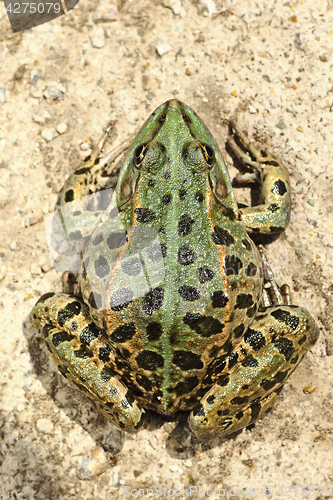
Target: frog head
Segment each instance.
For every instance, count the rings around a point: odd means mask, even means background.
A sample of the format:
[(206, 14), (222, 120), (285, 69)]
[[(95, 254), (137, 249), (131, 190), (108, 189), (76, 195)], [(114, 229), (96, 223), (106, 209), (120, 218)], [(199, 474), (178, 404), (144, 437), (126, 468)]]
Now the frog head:
[(206, 199), (210, 206), (210, 210), (222, 212), (223, 216), (238, 219), (239, 213), (226, 166), (218, 146), (205, 124), (190, 107), (176, 99), (172, 99), (159, 106), (150, 116), (144, 124), (127, 152), (116, 190), (116, 203), (121, 212), (126, 213), (130, 219), (130, 213), (139, 208), (148, 204), (158, 209), (170, 203), (172, 198), (176, 196), (182, 199), (182, 195), (191, 190), (198, 201)]

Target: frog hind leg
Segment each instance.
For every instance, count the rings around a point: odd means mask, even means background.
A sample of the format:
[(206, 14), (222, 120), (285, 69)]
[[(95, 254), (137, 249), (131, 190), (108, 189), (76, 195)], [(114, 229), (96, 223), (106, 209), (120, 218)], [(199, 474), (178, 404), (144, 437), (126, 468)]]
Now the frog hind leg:
[(318, 327), (310, 315), (305, 309), (295, 306), (280, 305), (272, 307), (263, 308), (243, 335), (243, 339), (226, 362), (225, 368), (210, 391), (208, 391), (191, 413), (189, 417), (189, 425), (198, 439), (211, 439), (218, 436), (223, 437), (248, 426), (265, 416), (272, 408), (283, 385), (306, 353), (316, 341), (318, 337)]
[[(235, 165), (240, 170), (235, 179), (241, 184), (248, 185), (254, 182), (261, 186), (261, 191), (262, 203), (256, 206), (241, 208), (240, 210), (242, 222), (249, 232), (269, 234), (276, 234), (285, 230), (289, 222), (290, 216), (291, 194), (289, 175), (287, 168), (283, 165), (279, 159), (262, 149), (258, 149), (240, 129), (234, 122), (231, 122), (231, 128), (234, 135), (228, 139), (228, 145), (240, 161), (240, 166)], [(236, 141), (240, 142), (246, 151), (244, 151)]]
[(58, 366), (59, 370), (65, 377), (69, 381), (81, 390), (85, 395), (94, 400), (99, 411), (110, 421), (122, 429), (132, 433), (136, 432), (142, 424), (143, 411), (126, 387), (118, 378), (114, 369), (114, 362), (115, 354), (112, 348), (107, 342), (104, 335), (106, 333), (93, 322), (88, 320), (84, 313), (86, 307), (82, 301), (76, 297), (61, 293), (48, 293), (41, 297), (33, 308), (29, 318), (29, 328), (36, 330), (43, 336), (53, 359)]

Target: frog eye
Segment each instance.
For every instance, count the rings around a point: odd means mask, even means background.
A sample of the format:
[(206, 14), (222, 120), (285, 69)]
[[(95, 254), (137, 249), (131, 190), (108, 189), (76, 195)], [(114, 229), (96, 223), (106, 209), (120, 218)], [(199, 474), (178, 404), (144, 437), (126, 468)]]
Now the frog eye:
[(200, 146), (206, 161), (209, 165), (213, 165), (215, 161), (215, 156), (214, 151), (209, 145), (201, 143)]
[(140, 144), (135, 150), (133, 159), (135, 167), (139, 167), (145, 156), (148, 150), (147, 144)]

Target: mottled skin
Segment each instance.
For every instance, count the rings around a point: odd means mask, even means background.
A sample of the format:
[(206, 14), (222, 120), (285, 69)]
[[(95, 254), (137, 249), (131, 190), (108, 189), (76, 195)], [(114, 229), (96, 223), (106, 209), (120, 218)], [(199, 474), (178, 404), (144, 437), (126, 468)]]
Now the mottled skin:
[[(94, 231), (85, 248), (83, 272), (80, 278), (80, 296), (65, 294), (46, 294), (38, 301), (31, 314), (32, 322), (45, 338), (50, 351), (63, 374), (96, 402), (101, 412), (126, 431), (133, 432), (141, 425), (144, 407), (169, 415), (181, 410), (191, 411), (189, 423), (196, 436), (203, 439), (227, 435), (256, 421), (271, 409), (282, 385), (317, 338), (318, 330), (312, 318), (304, 309), (279, 303), (264, 308), (262, 261), (256, 247), (247, 232), (279, 233), (286, 228), (290, 212), (290, 188), (288, 172), (280, 162), (263, 151), (259, 152), (234, 125), (235, 134), (251, 154), (247, 154), (231, 139), (230, 146), (247, 166), (237, 179), (246, 183), (254, 179), (262, 185), (262, 205), (238, 209), (227, 170), (218, 146), (206, 127), (193, 110), (176, 99), (160, 105), (148, 119), (129, 148), (119, 177), (114, 200), (104, 213), (104, 220)], [(106, 137), (106, 133), (85, 164), (69, 178), (60, 194), (58, 205), (77, 200), (99, 186), (98, 177), (109, 159), (99, 159), (99, 154)], [(81, 239), (83, 248), (89, 234), (89, 220), (95, 217), (91, 213), (71, 208), (69, 238)], [(132, 291), (143, 285), (151, 269), (164, 271), (164, 276), (158, 285), (145, 290), (137, 298)], [(136, 252), (139, 228), (150, 228), (159, 238), (160, 246), (152, 238)]]

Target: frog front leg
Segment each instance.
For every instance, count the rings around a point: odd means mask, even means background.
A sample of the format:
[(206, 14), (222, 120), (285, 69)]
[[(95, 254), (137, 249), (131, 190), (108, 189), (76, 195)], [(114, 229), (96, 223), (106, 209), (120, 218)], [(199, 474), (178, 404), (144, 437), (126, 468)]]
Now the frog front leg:
[(261, 186), (261, 191), (262, 203), (256, 206), (240, 208), (242, 222), (249, 232), (256, 232), (270, 234), (279, 233), (286, 229), (290, 218), (291, 190), (288, 170), (278, 159), (262, 149), (260, 151), (239, 128), (234, 122), (231, 122), (231, 126), (237, 141), (241, 143), (247, 151), (243, 150), (231, 136), (228, 140), (228, 144), (241, 162), (241, 166), (236, 167), (241, 171), (237, 174), (236, 179), (240, 184), (247, 185), (254, 182)]
[[(212, 367), (212, 379), (218, 377), (214, 386), (206, 394), (190, 415), (189, 422), (191, 429), (199, 439), (210, 439), (217, 436), (224, 437), (249, 425), (264, 417), (272, 408), (283, 385), (306, 353), (316, 341), (318, 337), (318, 329), (315, 322), (306, 310), (296, 306), (276, 306), (264, 308), (259, 313), (245, 333), (241, 342), (230, 356), (224, 360), (219, 359)], [(220, 372), (222, 363), (226, 366)]]
[(80, 299), (61, 293), (48, 293), (41, 297), (33, 308), (30, 317), (31, 324), (45, 339), (49, 351), (59, 370), (68, 380), (82, 391), (85, 395), (94, 400), (99, 411), (109, 420), (120, 428), (132, 433), (137, 431), (141, 425), (143, 412), (130, 392), (117, 376), (115, 369), (115, 353), (105, 338), (105, 332), (86, 316), (86, 307)]

